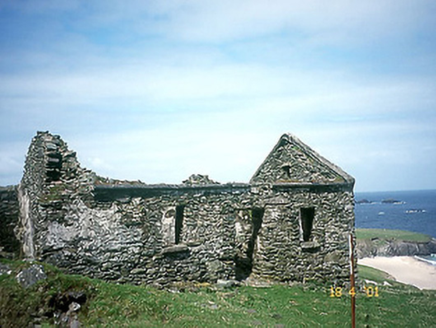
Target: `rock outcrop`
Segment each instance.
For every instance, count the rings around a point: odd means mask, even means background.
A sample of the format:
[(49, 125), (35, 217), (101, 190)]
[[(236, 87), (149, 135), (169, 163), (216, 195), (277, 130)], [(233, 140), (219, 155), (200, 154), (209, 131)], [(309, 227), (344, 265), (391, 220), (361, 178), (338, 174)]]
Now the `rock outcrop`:
[(425, 255), (436, 254), (436, 239), (432, 239), (431, 241), (427, 242), (409, 242), (411, 241), (385, 240), (381, 241), (377, 239), (373, 240), (366, 239), (364, 240), (358, 240), (356, 245), (358, 258), (370, 257), (379, 256), (406, 256)]

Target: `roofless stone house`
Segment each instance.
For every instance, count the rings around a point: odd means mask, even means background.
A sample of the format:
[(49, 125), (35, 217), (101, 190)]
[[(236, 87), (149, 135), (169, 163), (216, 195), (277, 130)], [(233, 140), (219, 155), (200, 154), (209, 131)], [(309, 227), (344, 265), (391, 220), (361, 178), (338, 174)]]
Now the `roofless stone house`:
[(215, 281), (219, 279), (244, 279), (249, 277), (282, 281), (302, 281), (306, 280), (335, 281), (347, 280), (349, 274), (348, 251), (348, 233), (354, 233), (353, 188), (355, 179), (319, 155), (291, 134), (284, 134), (253, 176), (249, 184), (235, 183), (220, 184), (203, 176), (195, 175), (178, 185), (132, 183), (103, 179), (79, 165), (75, 154), (60, 137), (39, 131), (31, 142), (25, 165), (25, 173), (17, 191), (20, 204), (20, 221), (16, 230), (26, 256), (49, 262), (69, 272), (122, 282), (167, 284), (182, 281)]

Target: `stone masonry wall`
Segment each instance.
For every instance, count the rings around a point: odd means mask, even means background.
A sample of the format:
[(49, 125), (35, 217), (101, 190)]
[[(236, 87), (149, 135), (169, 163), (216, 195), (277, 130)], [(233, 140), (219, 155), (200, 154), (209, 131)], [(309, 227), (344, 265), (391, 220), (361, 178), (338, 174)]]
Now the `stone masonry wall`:
[(56, 222), (62, 224), (71, 204), (80, 199), (85, 201), (91, 197), (92, 183), (93, 179), (91, 171), (82, 169), (77, 161), (76, 153), (69, 150), (66, 143), (57, 135), (52, 135), (47, 132), (38, 132), (31, 142), (26, 159), (23, 178), (18, 188), (18, 197), (20, 205), (20, 223), (16, 231), (18, 238), (22, 241), (24, 255), (31, 258), (35, 257), (42, 252), (41, 248), (45, 246), (45, 239), (49, 223)]
[[(109, 280), (150, 284), (183, 281), (215, 281), (219, 279), (246, 278), (251, 273), (252, 277), (283, 281), (302, 281), (314, 279), (323, 281), (346, 280), (349, 274), (348, 259), (348, 232), (353, 230), (353, 224), (348, 217), (353, 214), (352, 194), (348, 192), (334, 193), (289, 192), (278, 195), (271, 191), (261, 197), (252, 191), (205, 195), (200, 188), (184, 195), (165, 195), (148, 198), (137, 198), (100, 202), (95, 202), (90, 208), (82, 202), (73, 204), (64, 225), (54, 222), (49, 224), (47, 238), (43, 243), (47, 245), (42, 256), (44, 260), (65, 268), (70, 272), (81, 273)], [(310, 206), (316, 208), (311, 240), (307, 242), (301, 240), (299, 208)], [(255, 238), (251, 256), (247, 251), (253, 232), (252, 218), (243, 218), (245, 214), (252, 212), (254, 208), (264, 209), (262, 222)], [(175, 244), (174, 229), (164, 226), (166, 218), (174, 222), (176, 208), (183, 206), (183, 221), (179, 243)], [(238, 264), (244, 261), (251, 262), (251, 270)], [(338, 208), (331, 209), (331, 202), (339, 204)], [(170, 232), (170, 238), (164, 236)], [(167, 242), (172, 236), (173, 242)]]
[(20, 252), (20, 244), (19, 240), (15, 236), (14, 230), (18, 223), (19, 209), (19, 205), (17, 191), (17, 187), (7, 187), (5, 188), (0, 188), (0, 252), (5, 254), (5, 256), (7, 252), (9, 257), (18, 256)]
[[(111, 181), (99, 177), (91, 171), (81, 168), (75, 155), (59, 137), (41, 131), (32, 141), (26, 161), (24, 175), (18, 190), (20, 205), (20, 222), (17, 231), (26, 256), (49, 262), (69, 272), (113, 281), (164, 285), (184, 281), (212, 282), (218, 279), (237, 279), (254, 278), (281, 281), (305, 281), (313, 279), (323, 281), (347, 280), (349, 271), (347, 234), (354, 233), (353, 194), (351, 184), (316, 185), (260, 183), (254, 184), (220, 184), (203, 176), (193, 176), (180, 185), (151, 185)], [(311, 229), (308, 230), (304, 215), (309, 215)]]
[[(320, 281), (341, 279), (346, 280), (349, 275), (348, 257), (349, 253), (348, 244), (348, 234), (353, 231), (354, 222), (349, 219), (353, 216), (353, 195), (349, 192), (330, 193), (326, 192), (298, 193), (288, 191), (280, 195), (276, 202), (266, 205), (263, 224), (259, 234), (259, 246), (253, 273), (260, 277), (266, 277), (276, 280), (316, 280)], [(309, 241), (302, 240), (300, 217), (300, 208), (313, 207), (315, 214), (311, 237)], [(337, 204), (333, 208), (332, 204)]]
[(354, 179), (338, 167), (329, 162), (294, 136), (286, 134), (280, 138), (278, 143), (274, 148), (271, 153), (258, 169), (252, 178), (250, 183), (275, 183), (280, 182), (329, 184), (342, 183), (347, 181), (352, 182)]

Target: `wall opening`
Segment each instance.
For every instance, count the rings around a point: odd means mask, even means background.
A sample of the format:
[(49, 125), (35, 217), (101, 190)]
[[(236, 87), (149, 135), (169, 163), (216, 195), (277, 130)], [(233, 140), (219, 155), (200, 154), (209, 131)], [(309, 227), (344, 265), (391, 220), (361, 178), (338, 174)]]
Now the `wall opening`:
[(180, 206), (176, 206), (175, 221), (175, 244), (179, 244), (181, 241), (181, 236), (183, 224), (184, 215), (184, 211), (185, 205), (178, 205)]
[(284, 176), (285, 179), (290, 179), (291, 177), (291, 166), (289, 165), (285, 165), (281, 167), (283, 168), (282, 169)]
[(175, 210), (172, 206), (164, 213), (162, 221), (162, 226), (163, 244), (166, 246), (170, 246), (175, 244)]
[(306, 242), (310, 240), (313, 224), (314, 217), (315, 215), (315, 209), (314, 207), (310, 207), (308, 208), (301, 208), (300, 211), (300, 217), (302, 232), (303, 237), (303, 241), (307, 241)]
[(256, 248), (258, 237), (258, 235), (262, 225), (264, 213), (264, 208), (253, 208), (250, 212), (250, 218), (251, 232), (248, 239), (245, 253), (243, 256), (236, 259), (236, 279), (243, 280), (249, 277), (252, 272), (254, 259), (256, 252)]
[(58, 153), (49, 153), (47, 158), (46, 169), (47, 180), (48, 182), (55, 181), (59, 181), (61, 176), (62, 162), (62, 155)]

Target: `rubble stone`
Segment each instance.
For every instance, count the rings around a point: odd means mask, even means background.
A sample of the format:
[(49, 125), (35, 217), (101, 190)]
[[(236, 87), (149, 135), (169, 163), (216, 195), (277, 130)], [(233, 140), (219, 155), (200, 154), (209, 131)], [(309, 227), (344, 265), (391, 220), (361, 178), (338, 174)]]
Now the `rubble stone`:
[(16, 277), (17, 281), (21, 284), (22, 287), (27, 288), (31, 287), (32, 286), (38, 282), (47, 278), (47, 275), (46, 275), (42, 266), (34, 264), (28, 268), (21, 271), (20, 271)]

